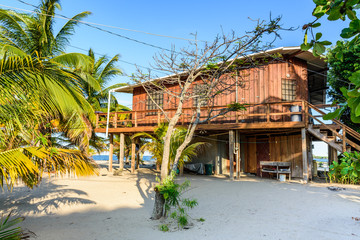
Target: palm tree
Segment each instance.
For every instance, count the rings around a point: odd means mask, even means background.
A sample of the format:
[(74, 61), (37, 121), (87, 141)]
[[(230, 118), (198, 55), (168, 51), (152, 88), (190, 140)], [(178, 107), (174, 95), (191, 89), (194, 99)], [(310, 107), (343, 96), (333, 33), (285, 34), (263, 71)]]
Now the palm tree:
[[(92, 123), (95, 117), (92, 107), (86, 100), (80, 87), (85, 82), (95, 89), (99, 89), (99, 85), (92, 76), (88, 74), (91, 64), (91, 60), (88, 56), (77, 53), (62, 53), (77, 22), (69, 20), (56, 35), (53, 31), (55, 9), (59, 7), (59, 0), (43, 0), (38, 8), (35, 15), (21, 14), (7, 10), (0, 10), (0, 155), (0, 186), (6, 184), (10, 189), (18, 178), (22, 179), (27, 186), (31, 187), (39, 183), (42, 172), (59, 171), (63, 173), (71, 170), (80, 175), (88, 175), (96, 172), (94, 164), (83, 155), (87, 152), (90, 137), (92, 133)], [(56, 132), (63, 132), (81, 151), (53, 147), (51, 141), (51, 136)], [(77, 15), (72, 19), (81, 19), (90, 13), (85, 12)], [(76, 73), (72, 70), (76, 68)]]
[[(92, 88), (100, 91), (100, 87), (96, 80), (88, 73), (92, 62), (90, 57), (86, 55), (78, 53), (65, 53), (64, 51), (69, 41), (70, 36), (74, 33), (74, 27), (80, 23), (72, 20), (67, 21), (57, 33), (54, 33), (54, 18), (56, 9), (61, 9), (59, 0), (42, 0), (34, 15), (19, 13), (8, 10), (0, 10), (0, 57), (9, 56), (16, 56), (22, 58), (30, 56), (34, 60), (41, 62), (47, 61), (53, 64), (53, 68), (62, 69), (53, 76), (58, 80), (57, 85), (48, 85), (47, 93), (51, 89), (53, 90), (52, 94), (59, 100), (57, 108), (61, 110), (61, 114), (52, 114), (46, 118), (44, 122), (47, 123), (57, 118), (61, 118), (55, 130), (61, 131), (83, 151), (87, 151), (89, 139), (92, 131), (91, 123), (96, 119), (92, 108), (84, 99), (80, 86), (85, 82)], [(65, 87), (72, 97), (72, 102), (62, 96), (62, 92), (57, 90)], [(82, 12), (71, 18), (75, 20), (80, 20), (89, 15), (91, 12)], [(51, 133), (53, 129), (42, 124), (41, 129), (43, 133)], [(75, 75), (73, 69), (77, 69)]]
[[(100, 87), (100, 90), (98, 91), (93, 88), (85, 81), (82, 88), (87, 100), (93, 107), (95, 111), (99, 111), (106, 112), (107, 108), (108, 94), (110, 90), (114, 89), (119, 87), (129, 85), (125, 83), (121, 83), (108, 86), (110, 80), (114, 78), (123, 74), (121, 70), (116, 67), (116, 62), (117, 63), (119, 59), (119, 55), (116, 55), (109, 60), (107, 56), (102, 56), (96, 60), (94, 52), (91, 48), (88, 53), (88, 55), (91, 59), (92, 63), (89, 74), (95, 79)], [(127, 107), (119, 104), (114, 96), (111, 96), (110, 109), (112, 111), (128, 111), (131, 110)]]
[[(153, 134), (149, 134), (144, 132), (133, 135), (133, 138), (141, 137), (150, 139), (151, 140), (143, 145), (142, 149), (150, 152), (156, 160), (157, 169), (161, 164), (163, 152), (164, 140), (163, 140), (168, 128), (167, 124), (162, 123), (155, 129)], [(174, 131), (171, 138), (170, 155), (170, 165), (172, 165), (174, 161), (178, 147), (184, 142), (187, 133), (187, 129), (182, 127), (177, 127)], [(198, 142), (191, 144), (185, 148), (179, 160), (179, 166), (182, 166), (185, 162), (190, 162), (193, 157), (196, 157), (201, 148), (202, 148), (209, 144), (205, 142)]]

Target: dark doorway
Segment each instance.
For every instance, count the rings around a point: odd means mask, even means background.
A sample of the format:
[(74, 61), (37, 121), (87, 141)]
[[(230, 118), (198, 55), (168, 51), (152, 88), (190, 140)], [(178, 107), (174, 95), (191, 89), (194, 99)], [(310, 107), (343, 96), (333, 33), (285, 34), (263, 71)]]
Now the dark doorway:
[(269, 142), (269, 138), (267, 137), (263, 137), (265, 138), (257, 138), (256, 141), (257, 145), (256, 147), (257, 165), (257, 175), (260, 176), (260, 161), (270, 161), (270, 153)]

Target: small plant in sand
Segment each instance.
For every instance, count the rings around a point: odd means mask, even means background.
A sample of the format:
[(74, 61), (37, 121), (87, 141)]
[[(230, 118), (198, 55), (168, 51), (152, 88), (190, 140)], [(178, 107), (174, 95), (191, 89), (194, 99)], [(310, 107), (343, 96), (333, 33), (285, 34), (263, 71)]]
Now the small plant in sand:
[(169, 227), (165, 224), (163, 224), (159, 226), (159, 230), (165, 232), (169, 231)]
[(164, 208), (165, 206), (165, 217), (171, 216), (169, 218), (176, 221), (178, 228), (183, 228), (189, 225), (189, 219), (188, 210), (193, 208), (198, 205), (197, 199), (182, 198), (182, 193), (184, 193), (186, 189), (190, 188), (190, 182), (191, 181), (187, 180), (181, 184), (175, 182), (176, 175), (175, 171), (171, 171), (173, 172), (162, 182), (158, 179), (159, 184), (155, 187), (155, 191), (159, 192), (163, 197), (165, 201)]

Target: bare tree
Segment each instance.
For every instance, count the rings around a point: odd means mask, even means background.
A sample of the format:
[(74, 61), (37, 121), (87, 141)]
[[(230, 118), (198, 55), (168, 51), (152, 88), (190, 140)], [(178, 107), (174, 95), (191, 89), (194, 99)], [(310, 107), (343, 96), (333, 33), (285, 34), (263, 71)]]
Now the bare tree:
[[(234, 89), (234, 85), (238, 83), (244, 76), (239, 76), (236, 74), (240, 69), (253, 67), (258, 64), (256, 59), (252, 58), (251, 54), (266, 50), (271, 46), (272, 41), (267, 44), (262, 44), (262, 38), (266, 35), (270, 35), (272, 40), (274, 40), (279, 37), (278, 32), (281, 28), (279, 24), (280, 17), (266, 21), (255, 20), (256, 25), (253, 31), (247, 32), (246, 35), (239, 37), (233, 31), (230, 35), (220, 34), (212, 43), (197, 41), (191, 42), (188, 48), (183, 49), (179, 52), (174, 50), (170, 53), (162, 52), (154, 57), (155, 63), (153, 67), (154, 69), (170, 74), (165, 77), (158, 77), (149, 72), (145, 74), (139, 70), (134, 79), (137, 83), (141, 83), (147, 93), (148, 97), (162, 113), (168, 122), (168, 129), (164, 139), (164, 148), (161, 169), (161, 179), (164, 180), (169, 174), (169, 168), (170, 142), (172, 133), (179, 121), (182, 115), (186, 114), (188, 131), (184, 141), (177, 150), (175, 159), (171, 170), (176, 170), (181, 153), (191, 141), (198, 125), (212, 120), (231, 111), (235, 111), (245, 108), (240, 104), (234, 103), (222, 108), (216, 108), (215, 102), (223, 94)], [(168, 112), (164, 104), (159, 104), (154, 93), (166, 94), (172, 102), (176, 102), (175, 112)], [(185, 105), (190, 102), (192, 103), (192, 112), (184, 111)], [(155, 211), (157, 199), (162, 197), (157, 196), (155, 203), (154, 213), (162, 211)], [(157, 216), (152, 215), (154, 219), (161, 218), (161, 213)], [(168, 86), (179, 86), (176, 88), (172, 88)], [(207, 107), (204, 114), (204, 106)]]

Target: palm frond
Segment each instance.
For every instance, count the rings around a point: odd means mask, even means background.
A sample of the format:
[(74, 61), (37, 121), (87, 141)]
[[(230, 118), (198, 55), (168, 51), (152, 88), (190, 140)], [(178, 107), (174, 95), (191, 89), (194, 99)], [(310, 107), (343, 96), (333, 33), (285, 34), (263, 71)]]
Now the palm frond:
[(67, 21), (57, 34), (55, 38), (56, 50), (57, 52), (61, 52), (65, 50), (66, 45), (70, 44), (69, 43), (69, 37), (74, 34), (75, 30), (75, 27), (81, 23), (78, 22), (85, 18), (92, 13), (88, 11), (85, 11), (78, 14), (71, 18), (71, 20)]

